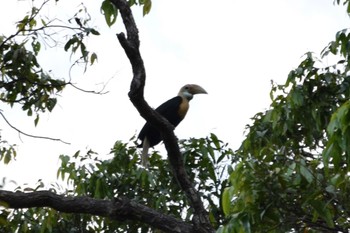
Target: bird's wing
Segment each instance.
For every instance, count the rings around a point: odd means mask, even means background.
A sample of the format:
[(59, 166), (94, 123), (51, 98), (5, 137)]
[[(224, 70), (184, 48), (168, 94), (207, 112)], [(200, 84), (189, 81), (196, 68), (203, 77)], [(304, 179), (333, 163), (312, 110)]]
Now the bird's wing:
[(165, 102), (156, 109), (156, 111), (162, 115), (164, 117), (172, 124), (176, 127), (181, 121), (182, 119), (179, 114), (179, 112), (180, 106), (183, 100), (182, 97), (178, 96), (175, 97)]
[(177, 109), (179, 105), (180, 105), (182, 101), (182, 97), (178, 96), (177, 96), (175, 97), (174, 97), (165, 102), (158, 107), (157, 106), (156, 111), (163, 115), (165, 113), (170, 111), (168, 110)]
[[(182, 101), (182, 97), (178, 96), (177, 96), (165, 102), (156, 109), (156, 111), (168, 120), (175, 127), (180, 123), (182, 119), (179, 115), (178, 113), (179, 109), (179, 107)], [(154, 127), (148, 122), (147, 121), (139, 133), (138, 138), (143, 142), (138, 147), (142, 147), (144, 141), (146, 137), (147, 137), (150, 148), (157, 144), (161, 141), (161, 136), (158, 130)]]

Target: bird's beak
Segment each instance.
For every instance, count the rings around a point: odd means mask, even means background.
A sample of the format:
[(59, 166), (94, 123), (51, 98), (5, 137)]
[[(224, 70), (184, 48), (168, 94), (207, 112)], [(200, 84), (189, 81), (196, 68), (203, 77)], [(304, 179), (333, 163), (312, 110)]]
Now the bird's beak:
[(192, 84), (191, 91), (192, 94), (208, 94), (205, 89), (198, 85), (194, 84)]

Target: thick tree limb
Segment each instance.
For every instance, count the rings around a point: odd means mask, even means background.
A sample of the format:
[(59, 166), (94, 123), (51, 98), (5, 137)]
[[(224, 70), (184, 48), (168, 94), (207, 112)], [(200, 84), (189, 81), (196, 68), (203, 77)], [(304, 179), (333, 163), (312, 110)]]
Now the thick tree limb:
[(12, 208), (16, 209), (20, 208), (43, 207), (49, 207), (61, 212), (70, 213), (82, 213), (100, 216), (122, 221), (126, 219), (134, 220), (146, 223), (165, 232), (182, 233), (188, 233), (193, 232), (193, 225), (185, 222), (174, 217), (166, 215), (153, 209), (133, 201), (126, 198), (117, 198), (113, 200), (103, 200), (86, 197), (68, 197), (48, 191), (38, 191), (29, 193), (19, 192), (15, 192), (0, 190), (0, 203), (8, 208)]
[(174, 127), (164, 118), (150, 107), (145, 100), (143, 96), (146, 76), (145, 68), (139, 49), (140, 44), (137, 27), (134, 20), (131, 10), (128, 4), (125, 0), (110, 0), (119, 10), (123, 20), (127, 33), (127, 37), (122, 33), (117, 34), (118, 39), (131, 63), (133, 72), (133, 78), (131, 84), (129, 95), (131, 101), (142, 116), (153, 125), (161, 132), (165, 146), (167, 150), (170, 163), (172, 167), (173, 173), (182, 189), (186, 195), (194, 211), (194, 223), (197, 232), (213, 232), (214, 230), (210, 223), (207, 211), (206, 211), (200, 198), (199, 194), (190, 180), (185, 170), (182, 155), (179, 148), (178, 143), (173, 131)]

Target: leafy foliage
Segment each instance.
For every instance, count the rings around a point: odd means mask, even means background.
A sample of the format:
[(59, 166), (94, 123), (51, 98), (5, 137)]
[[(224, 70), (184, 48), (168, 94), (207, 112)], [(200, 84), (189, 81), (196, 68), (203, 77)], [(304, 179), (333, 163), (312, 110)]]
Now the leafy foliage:
[(271, 93), (272, 103), (269, 109), (254, 116), (252, 125), (247, 126), (248, 133), (240, 148), (234, 153), (239, 160), (230, 175), (230, 186), (225, 189), (222, 200), (224, 212), (229, 222), (226, 226), (222, 227), (219, 232), (324, 232), (345, 232), (350, 228), (349, 215), (349, 203), (346, 198), (350, 195), (350, 154), (349, 146), (350, 134), (349, 129), (350, 115), (349, 111), (350, 103), (349, 53), (350, 35), (348, 30), (344, 30), (336, 34), (336, 40), (330, 43), (321, 54), (323, 58), (335, 54), (341, 58), (335, 65), (325, 66), (312, 53), (307, 53), (298, 67), (290, 72), (285, 85), (273, 85)]
[(15, 145), (10, 145), (8, 142), (1, 139), (1, 134), (0, 136), (0, 161), (2, 161), (5, 163), (3, 164), (8, 164), (11, 160), (11, 159), (15, 158), (17, 153), (16, 154)]
[[(0, 35), (0, 101), (11, 106), (18, 105), (26, 112), (28, 116), (36, 115), (34, 122), (36, 126), (39, 121), (41, 112), (52, 111), (57, 103), (57, 96), (63, 91), (64, 87), (72, 84), (62, 79), (54, 78), (52, 73), (44, 69), (41, 65), (38, 59), (43, 47), (55, 47), (60, 45), (63, 39), (63, 49), (67, 52), (71, 52), (72, 57), (78, 55), (73, 64), (78, 64), (83, 63), (86, 71), (88, 64), (92, 65), (97, 61), (98, 57), (96, 53), (88, 50), (86, 43), (86, 38), (92, 36), (97, 36), (101, 34), (94, 28), (89, 26), (91, 18), (85, 6), (82, 3), (77, 11), (69, 20), (67, 25), (62, 19), (48, 19), (42, 12), (47, 7), (50, 0), (46, 0), (38, 7), (33, 5), (29, 12), (20, 20), (16, 24), (16, 32), (10, 36)], [(108, 0), (102, 1), (101, 10), (104, 15), (108, 26), (112, 25), (116, 22), (117, 14), (117, 10), (113, 4)], [(130, 5), (134, 5), (138, 4), (143, 7), (144, 15), (150, 12), (151, 6), (151, 0), (129, 1)], [(10, 159), (9, 155), (15, 155), (12, 145), (8, 150), (4, 147), (1, 147), (1, 159), (5, 157)], [(6, 158), (6, 162), (10, 161)]]
[[(36, 28), (38, 15), (40, 10), (34, 6), (31, 11), (21, 20), (17, 24), (17, 33), (8, 37), (0, 36), (0, 51), (1, 55), (0, 60), (1, 75), (0, 86), (0, 100), (13, 106), (15, 103), (19, 103), (24, 111), (30, 116), (35, 112), (48, 110), (52, 111), (58, 100), (52, 96), (61, 91), (65, 84), (62, 80), (53, 79), (49, 74), (42, 69), (37, 60), (37, 57), (41, 49), (41, 44), (38, 37), (38, 33)], [(26, 37), (20, 43), (14, 39), (19, 35)], [(37, 117), (35, 123), (39, 122)]]
[[(90, 35), (99, 35), (98, 31), (88, 26), (88, 24), (91, 18), (83, 4), (76, 14), (68, 21), (72, 26), (61, 24), (54, 24), (54, 20), (48, 21), (40, 12), (49, 1), (45, 1), (40, 8), (33, 6), (31, 10), (22, 20), (18, 21), (16, 33), (10, 36), (0, 36), (0, 51), (1, 55), (0, 60), (1, 77), (0, 82), (0, 100), (13, 106), (16, 103), (21, 105), (23, 110), (30, 116), (35, 112), (52, 111), (57, 102), (56, 95), (61, 92), (68, 83), (60, 79), (53, 78), (50, 73), (44, 70), (41, 66), (38, 60), (38, 56), (41, 51), (42, 44), (49, 45), (51, 41), (57, 44), (55, 36), (57, 29), (65, 29), (73, 33), (64, 46), (65, 51), (71, 50), (73, 54), (80, 50), (81, 58), (85, 64), (91, 63), (92, 64), (96, 61), (97, 55), (88, 51), (84, 43), (84, 38)], [(38, 124), (38, 114), (34, 124)]]
[[(71, 84), (63, 79), (54, 78), (52, 74), (44, 69), (40, 64), (38, 58), (42, 50), (43, 45), (47, 47), (52, 43), (57, 46), (64, 36), (64, 29), (71, 37), (63, 48), (67, 51), (71, 50), (73, 54), (80, 51), (81, 55), (75, 63), (83, 61), (86, 69), (88, 63), (93, 64), (97, 59), (97, 55), (88, 51), (84, 43), (86, 37), (91, 35), (99, 35), (99, 32), (88, 26), (89, 22), (91, 18), (83, 4), (73, 17), (68, 20), (71, 26), (62, 23), (56, 24), (57, 20), (53, 19), (48, 21), (45, 15), (41, 14), (42, 10), (46, 7), (49, 1), (47, 0), (39, 7), (33, 6), (29, 12), (20, 20), (16, 24), (17, 31), (10, 36), (0, 35), (0, 101), (11, 106), (18, 105), (30, 116), (36, 115), (33, 124), (38, 125), (40, 113), (53, 110), (57, 103), (57, 97), (63, 90), (65, 86)], [(7, 163), (16, 155), (14, 144), (0, 147), (0, 159)], [(58, 29), (60, 31), (62, 38), (56, 37)], [(1, 112), (3, 118), (5, 113)], [(1, 141), (2, 145), (5, 143)]]
[(342, 3), (343, 5), (347, 5), (347, 13), (350, 14), (350, 1), (348, 0), (334, 0), (334, 2), (338, 4), (338, 5)]
[(28, 116), (31, 116), (34, 112), (47, 110), (52, 111), (57, 101), (52, 95), (62, 90), (64, 86), (64, 81), (52, 79), (49, 74), (44, 72), (40, 67), (33, 52), (29, 51), (25, 48), (26, 42), (18, 44), (14, 42), (10, 43), (11, 44), (3, 43), (0, 48), (3, 55), (0, 61), (2, 74), (1, 73), (0, 89), (1, 87), (0, 100), (7, 103), (8, 103), (12, 106), (16, 103), (21, 103), (23, 111), (27, 111)]
[[(112, 199), (118, 196), (126, 197), (160, 211), (183, 219), (190, 220), (192, 216), (187, 200), (179, 188), (171, 173), (167, 158), (163, 159), (160, 154), (154, 151), (150, 158), (150, 168), (146, 170), (140, 166), (140, 157), (136, 147), (117, 141), (111, 151), (113, 158), (105, 160), (100, 159), (98, 155), (92, 151), (83, 154), (79, 151), (72, 156), (60, 155), (61, 165), (57, 174), (61, 179), (65, 180), (71, 189), (64, 191), (69, 195), (89, 196), (100, 199)], [(210, 137), (198, 139), (182, 140), (181, 146), (186, 162), (186, 166), (209, 209), (212, 222), (218, 227), (222, 222), (223, 216), (219, 202), (222, 188), (226, 182), (224, 178), (226, 174), (227, 161), (232, 157), (232, 151), (212, 133)], [(17, 230), (23, 232), (59, 232), (59, 229), (76, 229), (76, 231), (107, 232), (148, 232), (152, 228), (141, 223), (133, 222), (118, 222), (94, 216), (64, 214), (50, 209), (16, 210), (10, 212), (0, 209), (0, 216), (6, 224), (0, 227), (0, 231), (11, 228), (12, 233)], [(54, 192), (63, 192), (62, 187), (56, 185), (51, 188)], [(42, 220), (42, 224), (36, 228), (36, 223)], [(41, 183), (35, 190), (42, 188)]]
[[(110, 27), (115, 24), (118, 14), (118, 12), (115, 6), (112, 2), (112, 0), (104, 0), (102, 3), (101, 7), (101, 11), (103, 14), (105, 18), (105, 20), (108, 26)], [(137, 0), (129, 0), (128, 2), (130, 6), (137, 5), (139, 5), (143, 7), (143, 16), (147, 15), (150, 11), (152, 6), (152, 1), (150, 0), (141, 0), (135, 1)]]
[(109, 0), (105, 0), (102, 2), (101, 9), (102, 13), (104, 14), (107, 25), (110, 27), (116, 22), (117, 16), (118, 11), (117, 10), (114, 4)]

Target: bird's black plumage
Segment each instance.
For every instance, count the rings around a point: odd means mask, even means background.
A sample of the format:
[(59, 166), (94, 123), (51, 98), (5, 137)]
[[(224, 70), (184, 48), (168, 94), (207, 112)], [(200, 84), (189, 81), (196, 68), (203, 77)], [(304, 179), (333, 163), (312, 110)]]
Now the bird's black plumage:
[[(165, 118), (175, 127), (180, 123), (183, 119), (179, 114), (180, 103), (181, 104), (183, 100), (181, 96), (177, 96), (167, 101), (161, 105), (157, 108), (155, 110), (159, 113)], [(147, 138), (149, 142), (149, 146), (152, 147), (158, 144), (162, 140), (160, 132), (153, 126), (149, 123), (147, 121), (141, 130), (138, 137), (142, 142), (138, 147), (142, 147), (143, 141)]]
[[(198, 85), (194, 84), (187, 84), (181, 88), (177, 96), (167, 101), (158, 107), (156, 111), (169, 121), (175, 128), (184, 118), (189, 108), (189, 102), (195, 94), (208, 94), (203, 88)], [(141, 164), (146, 168), (149, 164), (148, 159), (149, 157), (148, 152), (149, 148), (154, 146), (161, 142), (162, 138), (160, 132), (153, 126), (147, 122), (142, 128), (138, 137), (142, 142), (138, 147), (142, 147), (141, 160)]]

